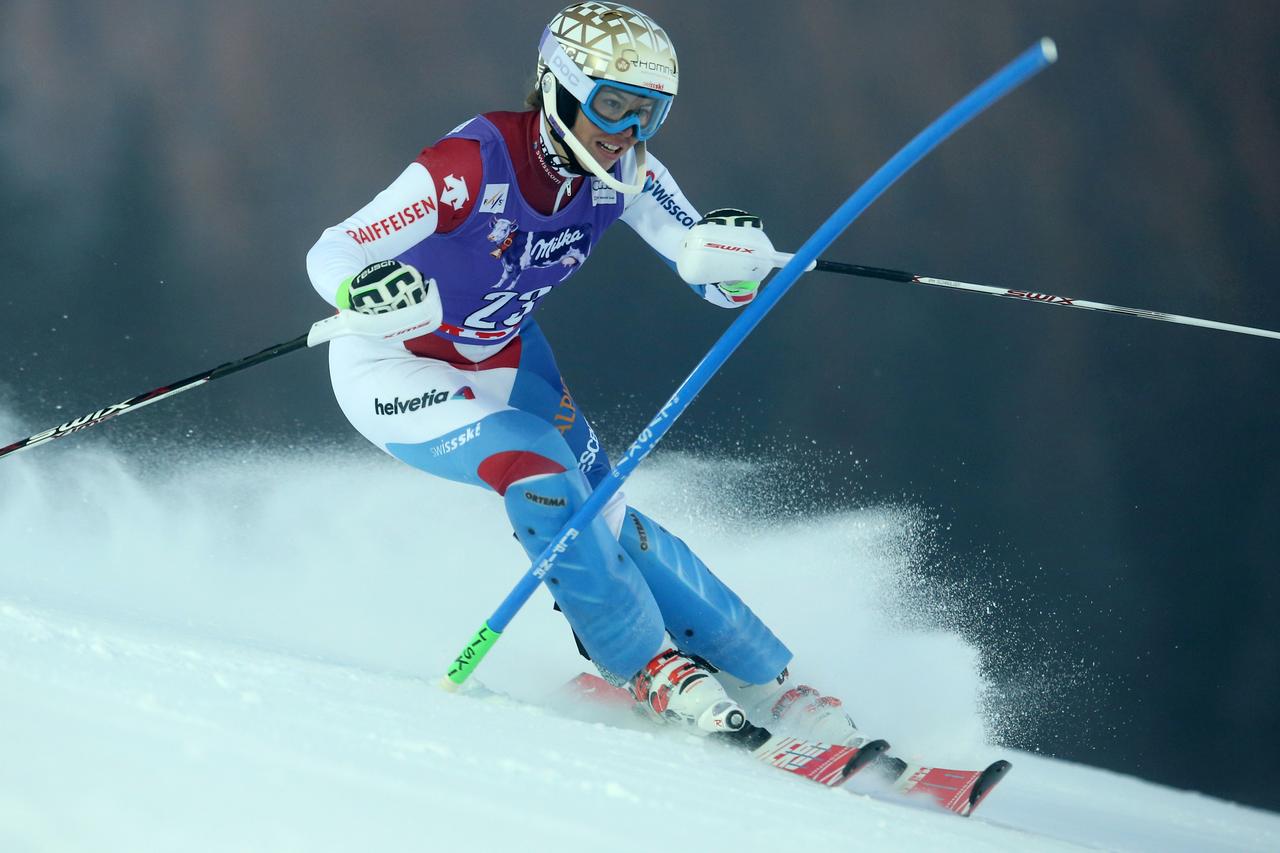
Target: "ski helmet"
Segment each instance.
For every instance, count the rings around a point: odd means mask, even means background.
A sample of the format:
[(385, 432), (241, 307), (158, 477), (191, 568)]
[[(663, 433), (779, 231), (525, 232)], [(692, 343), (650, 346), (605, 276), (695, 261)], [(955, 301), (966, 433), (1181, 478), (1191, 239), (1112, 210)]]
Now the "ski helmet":
[(634, 194), (643, 191), (643, 183), (625, 184), (608, 174), (570, 131), (577, 109), (582, 109), (595, 124), (607, 132), (620, 133), (630, 128), (636, 137), (637, 177), (644, 176), (644, 142), (656, 132), (667, 116), (678, 87), (678, 63), (673, 45), (664, 30), (646, 15), (630, 7), (612, 2), (580, 2), (567, 7), (555, 16), (545, 30), (539, 46), (538, 79), (543, 98), (543, 112), (551, 126), (584, 166), (613, 189)]

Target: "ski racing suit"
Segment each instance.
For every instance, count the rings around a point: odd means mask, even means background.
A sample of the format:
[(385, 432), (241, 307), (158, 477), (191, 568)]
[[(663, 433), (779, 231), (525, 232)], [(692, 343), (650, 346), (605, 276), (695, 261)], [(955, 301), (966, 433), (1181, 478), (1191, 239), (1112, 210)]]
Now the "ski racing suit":
[[(490, 113), (475, 117), (421, 153), (390, 186), (347, 220), (325, 230), (306, 258), (315, 290), (334, 306), (344, 283), (371, 263), (391, 259), (412, 265), (437, 284), (445, 321), (435, 332), (397, 344), (349, 335), (330, 342), (330, 372), (336, 400), (354, 427), (385, 452), (429, 474), (494, 490), (501, 497), (517, 537), (531, 559), (539, 555), (610, 469), (609, 459), (561, 377), (546, 339), (530, 315), (539, 302), (580, 268), (607, 227), (622, 218), (672, 266), (684, 235), (699, 217), (657, 158), (648, 155), (644, 193), (625, 196), (595, 178), (571, 174), (555, 164), (548, 130), (537, 111)], [(679, 648), (748, 683), (774, 681), (792, 654), (745, 604), (678, 538), (626, 502), (621, 491), (557, 561), (544, 581), (589, 656), (606, 673), (625, 680), (642, 668), (671, 636)], [(751, 300), (710, 285), (692, 285), (706, 300), (732, 308)], [(611, 173), (634, 184), (636, 153), (629, 150)]]

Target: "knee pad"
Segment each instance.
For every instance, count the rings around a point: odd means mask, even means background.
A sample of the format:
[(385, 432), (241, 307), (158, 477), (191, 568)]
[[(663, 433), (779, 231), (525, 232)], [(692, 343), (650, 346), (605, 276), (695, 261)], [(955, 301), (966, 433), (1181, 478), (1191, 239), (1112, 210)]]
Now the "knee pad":
[[(628, 678), (649, 661), (665, 637), (662, 618), (658, 605), (635, 564), (609, 530), (603, 519), (597, 517), (558, 555), (543, 580), (591, 658), (604, 669)], [(503, 498), (517, 538), (531, 559), (537, 559), (591, 493), (583, 474), (576, 469), (526, 478), (510, 483)]]
[(703, 563), (684, 542), (632, 507), (628, 507), (619, 543), (631, 557), (656, 600), (667, 630), (682, 651), (704, 658), (718, 668), (751, 683), (763, 683), (775, 678), (791, 659), (791, 653), (749, 607)]

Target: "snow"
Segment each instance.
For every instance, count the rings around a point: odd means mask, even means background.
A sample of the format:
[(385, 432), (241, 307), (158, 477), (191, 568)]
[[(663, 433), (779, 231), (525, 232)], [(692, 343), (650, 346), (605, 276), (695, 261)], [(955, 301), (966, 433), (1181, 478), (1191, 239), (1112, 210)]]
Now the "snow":
[(465, 844), (540, 850), (775, 849), (782, 845), (895, 850), (1280, 850), (1280, 816), (1123, 776), (992, 745), (979, 652), (921, 610), (909, 570), (930, 530), (917, 514), (888, 506), (766, 523), (722, 518), (725, 504), (750, 505), (751, 467), (670, 455), (647, 462), (628, 486), (629, 497), (701, 551), (798, 652), (793, 672), (843, 699), (864, 728), (892, 741), (898, 752), (964, 768), (1007, 756), (1015, 767), (972, 820), (797, 781), (730, 750), (675, 732), (599, 722), (594, 712), (557, 700), (554, 689), (583, 668), (562, 620), (540, 590), (479, 670), (478, 680), (511, 698), (444, 692), (438, 674), (525, 568), (496, 500), (478, 490), (435, 481), (370, 452), (152, 451), (141, 459), (113, 454), (82, 438), (35, 451), (4, 461), (0, 499), (0, 847), (1, 851), (176, 850), (294, 851), (451, 849)]

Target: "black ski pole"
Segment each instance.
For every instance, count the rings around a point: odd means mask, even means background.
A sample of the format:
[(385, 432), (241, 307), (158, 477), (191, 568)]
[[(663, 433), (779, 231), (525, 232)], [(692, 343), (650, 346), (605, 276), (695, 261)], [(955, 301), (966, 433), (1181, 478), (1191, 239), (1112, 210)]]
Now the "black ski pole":
[(206, 383), (257, 365), (308, 346), (308, 335), (303, 335), (290, 341), (273, 346), (253, 355), (221, 365), (183, 380), (159, 387), (18, 441), (0, 449), (0, 458), (99, 424), (114, 417), (161, 400)]
[(294, 351), (328, 342), (339, 336), (354, 335), (392, 341), (398, 341), (428, 333), (438, 327), (442, 319), (441, 301), (433, 281), (429, 281), (422, 301), (413, 306), (382, 314), (366, 314), (345, 310), (313, 324), (308, 333), (241, 359), (227, 363), (171, 384), (159, 387), (0, 448), (0, 458), (88, 428), (120, 415), (223, 377), (266, 362)]
[[(818, 259), (813, 266), (816, 270), (860, 277), (881, 279), (903, 283), (914, 283), (1017, 299), (1032, 302), (1113, 313), (1275, 339), (1280, 339), (1280, 332), (1148, 310), (1130, 308), (1048, 294), (940, 279), (897, 270), (843, 263)], [(775, 266), (785, 263), (792, 256), (778, 252)]]

